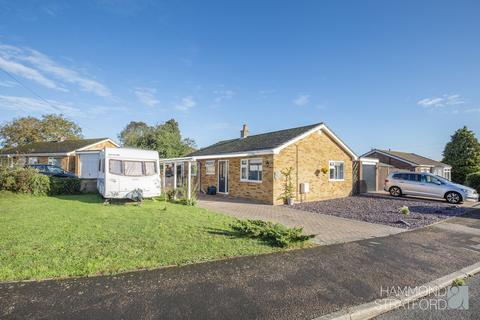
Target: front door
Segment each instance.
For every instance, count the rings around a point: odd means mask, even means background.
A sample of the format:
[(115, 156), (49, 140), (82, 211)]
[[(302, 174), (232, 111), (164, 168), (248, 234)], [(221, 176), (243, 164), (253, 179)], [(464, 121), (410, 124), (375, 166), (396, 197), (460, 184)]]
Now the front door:
[(219, 163), (218, 178), (218, 192), (221, 193), (228, 193), (228, 160), (221, 160), (217, 163)]

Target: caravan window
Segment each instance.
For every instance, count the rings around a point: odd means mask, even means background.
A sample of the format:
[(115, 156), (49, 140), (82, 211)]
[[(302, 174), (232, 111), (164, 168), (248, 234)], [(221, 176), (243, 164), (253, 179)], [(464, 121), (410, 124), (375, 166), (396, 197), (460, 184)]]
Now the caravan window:
[(123, 161), (124, 165), (124, 175), (127, 176), (142, 176), (143, 174), (143, 166), (141, 161)]
[(145, 164), (145, 175), (149, 176), (150, 175), (155, 175), (157, 173), (156, 162), (152, 161), (146, 161)]
[(122, 174), (122, 162), (119, 160), (114, 160), (110, 159), (109, 162), (109, 171), (111, 174), (115, 174), (120, 175)]

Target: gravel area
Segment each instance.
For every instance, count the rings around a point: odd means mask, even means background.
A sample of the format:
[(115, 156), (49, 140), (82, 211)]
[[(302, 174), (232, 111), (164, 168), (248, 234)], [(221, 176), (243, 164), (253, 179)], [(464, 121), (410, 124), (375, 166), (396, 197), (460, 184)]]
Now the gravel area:
[[(319, 213), (368, 222), (372, 223), (383, 224), (399, 228), (412, 229), (428, 225), (450, 217), (461, 215), (465, 213), (466, 209), (455, 205), (451, 205), (445, 202), (429, 200), (424, 200), (409, 198), (394, 198), (389, 196), (375, 195), (360, 195), (337, 199), (295, 204), (293, 208), (315, 213)], [(410, 211), (410, 215), (404, 215), (399, 212), (402, 206), (407, 206)]]

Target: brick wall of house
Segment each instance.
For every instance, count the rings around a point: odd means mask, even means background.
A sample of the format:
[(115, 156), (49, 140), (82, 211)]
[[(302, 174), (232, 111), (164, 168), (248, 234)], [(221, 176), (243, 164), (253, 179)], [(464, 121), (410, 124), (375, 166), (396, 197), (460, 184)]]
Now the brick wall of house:
[(380, 162), (394, 166), (396, 168), (404, 170), (415, 171), (415, 166), (409, 165), (410, 164), (404, 162), (387, 156), (377, 152), (375, 152), (367, 156), (370, 158), (374, 158), (379, 159)]
[[(269, 204), (273, 204), (273, 155), (266, 155), (262, 156), (228, 158), (222, 159), (211, 159), (215, 161), (215, 175), (206, 175), (205, 162), (208, 160), (203, 160), (199, 161), (200, 165), (201, 184), (200, 189), (204, 191), (210, 186), (216, 186), (218, 191), (218, 164), (219, 160), (228, 160), (229, 185), (228, 192), (229, 196), (241, 198), (254, 199)], [(248, 182), (240, 181), (240, 163), (241, 159), (257, 159), (262, 158), (262, 165), (263, 169), (261, 182)]]
[[(283, 190), (284, 178), (279, 172), (289, 167), (293, 167), (292, 180), (297, 202), (304, 201), (312, 201), (350, 196), (354, 190), (352, 175), (353, 166), (353, 162), (350, 156), (326, 134), (320, 131), (314, 133), (282, 150), (279, 154), (274, 156), (274, 165), (275, 177), (273, 187), (273, 194), (274, 204), (281, 204), (284, 202), (278, 199)], [(344, 161), (344, 181), (329, 181), (329, 173), (323, 173), (322, 169), (329, 170), (329, 160), (340, 161)], [(299, 188), (300, 183), (309, 183), (310, 191), (307, 195), (300, 195)]]

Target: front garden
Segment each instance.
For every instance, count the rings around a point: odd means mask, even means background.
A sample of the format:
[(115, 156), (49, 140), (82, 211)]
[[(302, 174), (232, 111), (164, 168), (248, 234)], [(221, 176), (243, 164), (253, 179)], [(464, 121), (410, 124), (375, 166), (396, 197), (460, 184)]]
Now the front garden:
[[(256, 236), (243, 235), (232, 227), (237, 221), (233, 218), (192, 206), (152, 200), (147, 200), (139, 205), (105, 205), (101, 197), (93, 194), (66, 195), (51, 197), (26, 195), (0, 191), (0, 266), (0, 281), (109, 274), (136, 269), (185, 264), (231, 257), (267, 253), (283, 250), (266, 239), (260, 239)], [(289, 247), (300, 247), (304, 245), (300, 242)]]

